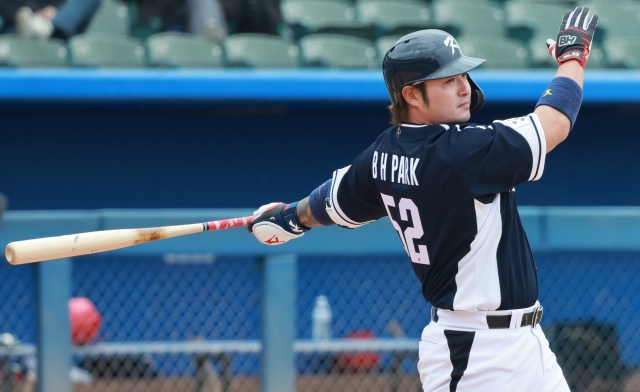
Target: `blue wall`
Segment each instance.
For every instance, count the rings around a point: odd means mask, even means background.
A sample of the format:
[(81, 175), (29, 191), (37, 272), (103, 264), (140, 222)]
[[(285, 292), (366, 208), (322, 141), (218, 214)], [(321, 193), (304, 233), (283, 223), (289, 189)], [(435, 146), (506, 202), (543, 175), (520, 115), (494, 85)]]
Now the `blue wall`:
[[(11, 209), (184, 208), (254, 207), (275, 200), (289, 201), (303, 198), (337, 168), (346, 166), (387, 127), (386, 92), (378, 73), (318, 72), (314, 74), (261, 73), (193, 74), (170, 73), (120, 74), (26, 71), (0, 74), (0, 166), (0, 191), (9, 196)], [(587, 79), (584, 104), (575, 127), (568, 140), (548, 156), (545, 174), (540, 182), (519, 186), (520, 205), (636, 205), (640, 204), (639, 156), (640, 134), (634, 130), (640, 119), (640, 77), (635, 73), (603, 73)], [(476, 79), (487, 93), (489, 104), (471, 120), (478, 123), (525, 114), (532, 110), (537, 96), (554, 74), (544, 73), (478, 73)]]

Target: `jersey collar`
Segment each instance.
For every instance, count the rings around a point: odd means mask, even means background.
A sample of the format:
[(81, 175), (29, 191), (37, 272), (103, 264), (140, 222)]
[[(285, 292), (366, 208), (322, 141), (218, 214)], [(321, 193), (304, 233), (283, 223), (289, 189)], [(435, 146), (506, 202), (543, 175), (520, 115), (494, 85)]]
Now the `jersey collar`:
[(418, 140), (426, 138), (431, 135), (445, 131), (451, 127), (447, 125), (438, 124), (434, 125), (420, 124), (404, 123), (399, 126), (392, 127), (395, 134), (397, 140), (402, 141), (407, 141)]

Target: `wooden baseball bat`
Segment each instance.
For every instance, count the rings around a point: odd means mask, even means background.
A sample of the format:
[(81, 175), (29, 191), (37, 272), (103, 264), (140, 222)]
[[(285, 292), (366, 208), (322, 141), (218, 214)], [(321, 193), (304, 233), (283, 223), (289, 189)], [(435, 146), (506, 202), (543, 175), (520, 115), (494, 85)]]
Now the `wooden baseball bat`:
[(249, 225), (255, 217), (249, 216), (201, 223), (148, 228), (105, 230), (34, 239), (12, 242), (7, 245), (5, 255), (9, 263), (16, 265), (103, 252), (137, 245), (158, 240), (202, 232), (245, 226)]

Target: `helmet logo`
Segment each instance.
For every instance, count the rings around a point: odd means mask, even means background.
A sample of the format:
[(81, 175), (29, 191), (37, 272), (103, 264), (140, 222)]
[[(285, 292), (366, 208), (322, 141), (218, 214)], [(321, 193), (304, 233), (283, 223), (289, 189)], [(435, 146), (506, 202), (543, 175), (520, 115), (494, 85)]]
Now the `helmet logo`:
[(444, 44), (446, 46), (450, 46), (452, 50), (452, 54), (455, 54), (455, 50), (457, 47), (460, 52), (460, 48), (457, 43), (455, 39), (450, 35), (445, 39)]

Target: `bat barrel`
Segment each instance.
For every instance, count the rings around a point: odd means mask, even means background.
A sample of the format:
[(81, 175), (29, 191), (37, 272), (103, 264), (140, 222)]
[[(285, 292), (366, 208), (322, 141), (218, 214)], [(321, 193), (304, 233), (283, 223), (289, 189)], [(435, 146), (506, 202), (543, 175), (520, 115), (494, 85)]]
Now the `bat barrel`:
[(211, 230), (217, 230), (245, 226), (251, 223), (254, 217), (250, 216), (217, 221), (180, 225), (149, 228), (107, 230), (33, 239), (13, 242), (8, 244), (5, 250), (5, 256), (10, 264), (17, 265), (76, 256), (98, 253), (189, 234), (193, 234)]
[(9, 263), (13, 264), (14, 254), (12, 243), (8, 244), (5, 250), (5, 256)]
[(13, 265), (18, 265), (66, 257), (70, 254), (67, 249), (62, 249), (54, 243), (51, 243), (45, 239), (36, 239), (32, 240), (17, 241), (8, 244), (5, 250), (5, 255), (9, 263)]

